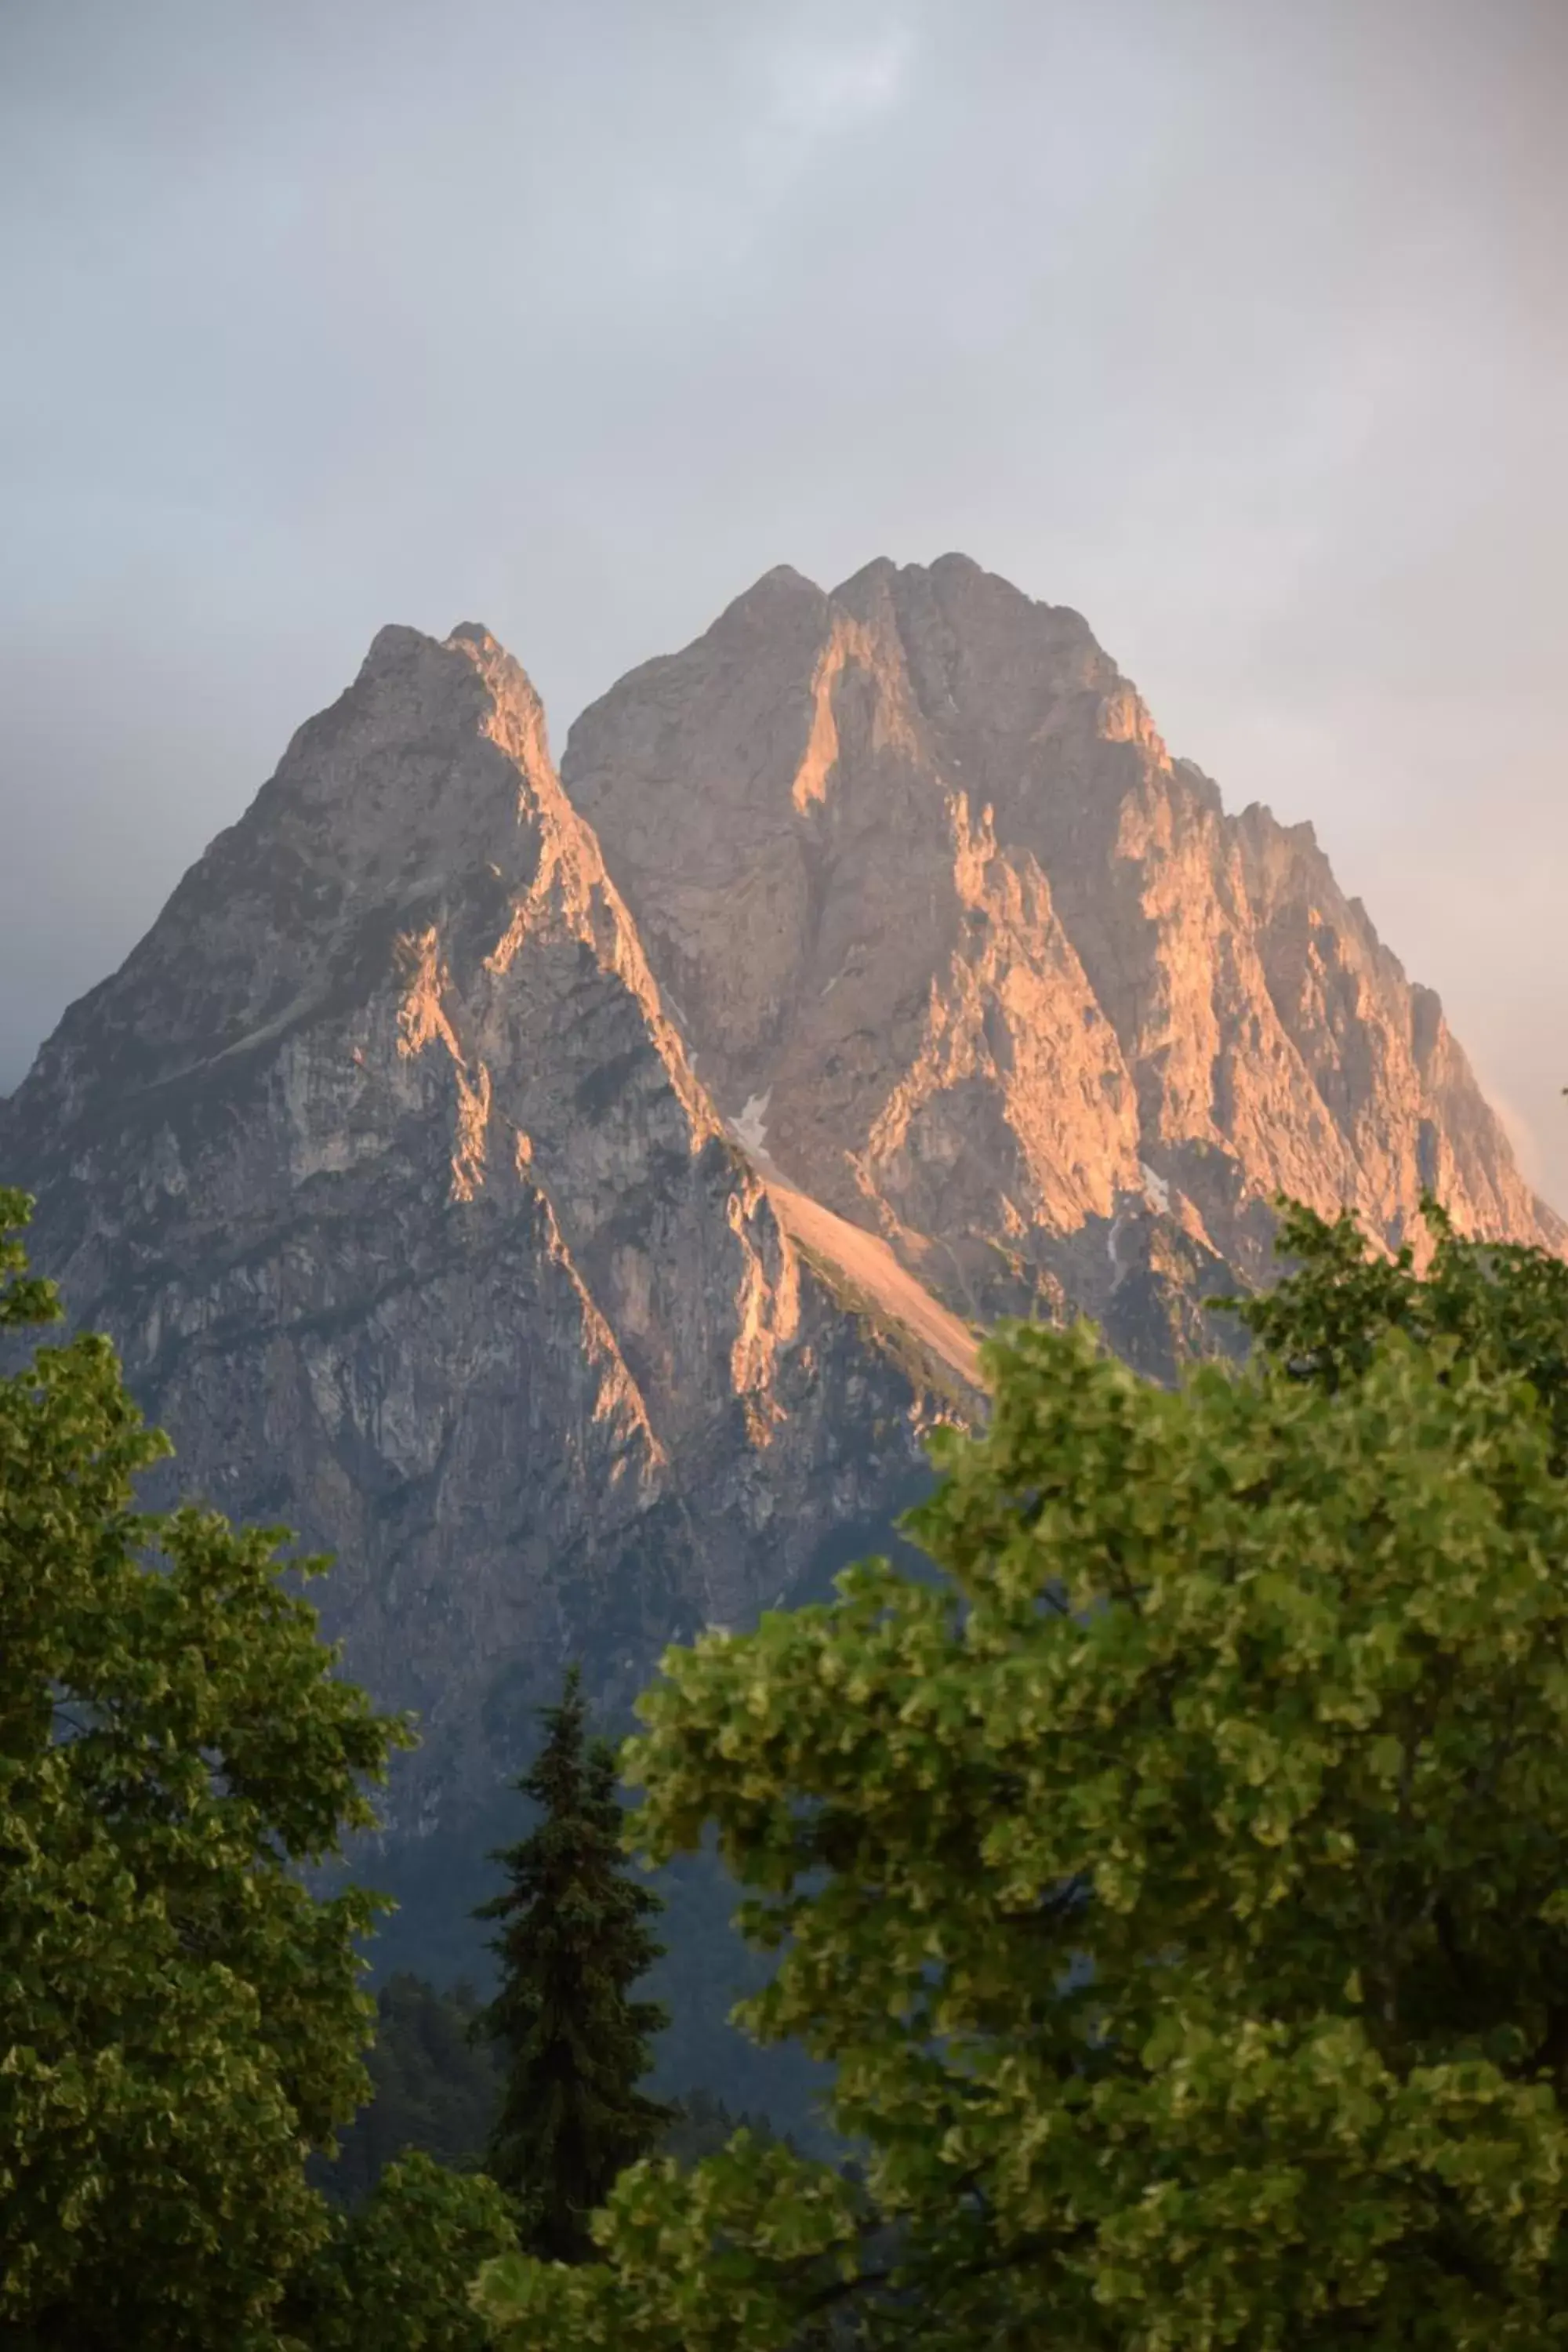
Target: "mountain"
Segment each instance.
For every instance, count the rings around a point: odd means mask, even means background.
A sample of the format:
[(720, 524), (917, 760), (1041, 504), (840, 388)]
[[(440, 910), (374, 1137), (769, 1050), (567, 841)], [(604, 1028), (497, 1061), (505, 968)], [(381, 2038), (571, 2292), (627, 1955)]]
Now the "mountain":
[(1467, 1231), (1563, 1245), (1568, 1230), (1529, 1190), (1431, 992), (1409, 982), (1360, 904), (1342, 893), (1308, 826), (1283, 827), (1260, 805), (1229, 817), (1211, 780), (1167, 752), (1142, 703), (1075, 612), (1037, 603), (959, 555), (925, 568), (877, 562), (829, 594), (787, 568), (769, 572), (689, 647), (635, 669), (573, 726), (561, 767), (571, 801), (594, 825), (695, 1066), (759, 1167), (885, 1242), (921, 1283), (966, 1318), (1079, 1307), (1100, 1318), (1124, 1354), (1162, 1374), (1202, 1335), (1196, 1296), (1266, 1276), (1277, 1192), (1332, 1212), (1348, 1203), (1388, 1244), (1422, 1239), (1417, 1202), (1432, 1188)]
[(318, 1591), (328, 1624), (380, 1703), (418, 1709), (424, 1742), (393, 1783), (394, 1835), (445, 1825), (517, 1767), (566, 1657), (584, 1654), (608, 1705), (630, 1699), (668, 1638), (743, 1617), (794, 1591), (849, 1525), (882, 1519), (919, 1475), (918, 1433), (955, 1377), (802, 1255), (696, 1081), (593, 835), (562, 793), (529, 680), (482, 629), (465, 625), (441, 645), (403, 627), (382, 631), (350, 691), (296, 735), (275, 777), (189, 873), (123, 969), (70, 1010), (0, 1118), (0, 1168), (38, 1194), (35, 1258), (63, 1284), (72, 1315), (115, 1336), (140, 1402), (176, 1440), (171, 1480), (240, 1518), (285, 1522), (339, 1563)]
[[(384, 1705), (419, 1710), (423, 1745), (396, 1767), (373, 1878), (404, 1898), (381, 1954), (441, 1980), (483, 1969), (467, 1907), (488, 1889), (484, 1853), (519, 1830), (506, 1789), (572, 1656), (617, 1725), (668, 1642), (810, 1593), (891, 1528), (926, 1478), (919, 1436), (934, 1417), (978, 1412), (976, 1329), (1002, 1311), (1092, 1312), (1130, 1360), (1166, 1377), (1187, 1349), (1215, 1344), (1201, 1298), (1266, 1273), (1275, 1191), (1357, 1211), (1396, 1244), (1430, 1183), (1468, 1230), (1564, 1244), (1564, 1227), (1529, 1194), (1433, 995), (1409, 982), (1311, 841), (1256, 806), (1232, 818), (1199, 770), (1168, 757), (1141, 703), (1079, 619), (951, 557), (925, 570), (876, 563), (828, 595), (790, 571), (770, 572), (687, 650), (637, 669), (576, 722), (558, 777), (529, 679), (483, 628), (383, 630), (347, 693), (301, 729), (247, 813), (197, 861), (123, 967), (70, 1010), (0, 1116), (0, 1177), (38, 1194), (33, 1253), (79, 1320), (113, 1335), (141, 1404), (176, 1441), (161, 1497), (205, 1496), (236, 1518), (287, 1524), (338, 1566), (314, 1591), (352, 1674)], [(672, 1876), (671, 1970), (679, 2021), (664, 2075), (800, 2123), (801, 2104), (718, 2026), (740, 1972), (718, 1883), (698, 1863)]]

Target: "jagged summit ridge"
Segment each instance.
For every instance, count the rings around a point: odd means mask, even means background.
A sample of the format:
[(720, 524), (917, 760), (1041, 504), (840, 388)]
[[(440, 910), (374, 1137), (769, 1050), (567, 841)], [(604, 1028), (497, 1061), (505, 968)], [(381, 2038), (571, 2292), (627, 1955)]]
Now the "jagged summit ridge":
[(1115, 1323), (1128, 1282), (1146, 1289), (1162, 1253), (1213, 1273), (1264, 1270), (1275, 1192), (1353, 1208), (1391, 1244), (1415, 1231), (1419, 1192), (1432, 1185), (1471, 1231), (1561, 1241), (1563, 1228), (1530, 1193), (1431, 992), (1412, 985), (1360, 908), (1344, 898), (1309, 828), (1280, 826), (1260, 804), (1227, 817), (1217, 787), (1191, 761), (1172, 759), (1142, 702), (1073, 610), (1037, 603), (964, 557), (944, 556), (927, 569), (879, 560), (828, 593), (793, 573), (770, 572), (689, 647), (637, 669), (576, 721), (562, 761), (566, 791), (592, 824), (716, 1100), (730, 1119), (764, 1119), (766, 1148), (784, 1175), (842, 1215), (875, 1230), (953, 1304), (980, 1316), (1068, 1296)]

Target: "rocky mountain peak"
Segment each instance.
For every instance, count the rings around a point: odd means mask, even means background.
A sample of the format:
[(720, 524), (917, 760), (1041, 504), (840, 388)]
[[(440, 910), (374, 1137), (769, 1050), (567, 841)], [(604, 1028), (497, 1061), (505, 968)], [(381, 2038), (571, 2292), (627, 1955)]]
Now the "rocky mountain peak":
[(274, 777), (190, 871), (122, 969), (71, 1010), (0, 1118), (0, 1169), (38, 1193), (37, 1255), (81, 1318), (116, 1337), (137, 1397), (176, 1439), (175, 1479), (243, 1519), (282, 1520), (343, 1562), (326, 1601), (352, 1664), (385, 1702), (419, 1707), (427, 1739), (396, 1801), (405, 1831), (438, 1792), (490, 1787), (527, 1733), (527, 1707), (573, 1652), (588, 1651), (601, 1684), (639, 1683), (673, 1631), (747, 1613), (804, 1576), (843, 1520), (881, 1514), (916, 1475), (919, 1429), (974, 1359), (972, 1336), (858, 1232), (854, 1277), (835, 1266), (832, 1215), (783, 1215), (698, 1080), (593, 832), (563, 792), (529, 678), (483, 626), (467, 623), (441, 642), (402, 626), (380, 631), (348, 692), (295, 734)]
[(684, 651), (645, 665), (583, 714), (567, 739), (563, 781), (592, 824), (719, 1107), (795, 1186), (882, 1239), (952, 1305), (978, 1317), (1071, 1298), (1117, 1328), (1167, 1260), (1210, 1287), (1265, 1270), (1274, 1195), (1283, 1189), (1330, 1211), (1348, 1202), (1390, 1244), (1419, 1233), (1417, 1199), (1431, 1184), (1472, 1231), (1558, 1239), (1564, 1229), (1530, 1193), (1430, 992), (1413, 987), (1361, 909), (1344, 899), (1309, 828), (1281, 828), (1261, 806), (1232, 819), (1203, 771), (1171, 756), (1142, 699), (1074, 611), (1036, 602), (962, 555), (922, 567), (877, 560), (830, 593), (771, 573)]
[(542, 704), (524, 671), (481, 625), (467, 623), (442, 642), (402, 625), (380, 630), (349, 690), (296, 733), (274, 777), (183, 878), (159, 919), (115, 977), (69, 1010), (19, 1097), (71, 1116), (195, 1080), (205, 1068), (260, 1052), (363, 991), (388, 964), (423, 954), (515, 956), (523, 927), (566, 927), (628, 983), (668, 1050), (676, 1081), (697, 1105), (625, 909), (606, 878), (595, 839), (565, 801), (551, 759)]

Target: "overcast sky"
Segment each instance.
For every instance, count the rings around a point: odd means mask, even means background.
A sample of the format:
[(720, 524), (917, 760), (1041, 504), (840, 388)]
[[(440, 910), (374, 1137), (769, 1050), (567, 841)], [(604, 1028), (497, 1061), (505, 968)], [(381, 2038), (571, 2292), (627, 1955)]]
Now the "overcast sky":
[(1411, 971), (1437, 987), (1539, 1183), (1568, 1206), (1568, 0), (0, 0), (0, 1088), (13, 1083), (66, 1003), (120, 961), (194, 856), (248, 801), (300, 720), (342, 690), (379, 624), (485, 620), (534, 675), (560, 743), (574, 712), (632, 663), (688, 640), (756, 575), (784, 561), (830, 585), (880, 552), (916, 562), (958, 548), (1036, 595), (1078, 607), (1144, 694), (1169, 744), (1217, 776), (1231, 808), (1258, 797), (1317, 831)]

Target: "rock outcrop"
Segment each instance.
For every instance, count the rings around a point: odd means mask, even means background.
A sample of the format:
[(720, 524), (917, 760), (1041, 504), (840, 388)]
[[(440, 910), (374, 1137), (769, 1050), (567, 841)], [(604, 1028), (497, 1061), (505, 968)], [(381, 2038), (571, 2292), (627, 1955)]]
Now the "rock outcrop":
[(1424, 1238), (1417, 1204), (1433, 1189), (1466, 1231), (1563, 1244), (1568, 1232), (1529, 1190), (1431, 992), (1409, 982), (1358, 902), (1345, 900), (1308, 826), (1283, 828), (1259, 805), (1232, 818), (1201, 771), (1169, 755), (1137, 695), (1074, 612), (1035, 603), (962, 557), (922, 569), (875, 562), (829, 595), (788, 569), (770, 572), (685, 651), (635, 669), (574, 724), (562, 762), (568, 794), (595, 828), (697, 1070), (759, 1165), (887, 1244), (913, 1276), (965, 1317), (1083, 1307), (1133, 1360), (1162, 1372), (1198, 1337), (1195, 1296), (1267, 1271), (1274, 1196), (1283, 1190), (1330, 1213), (1347, 1203), (1389, 1244)]
[(417, 1707), (425, 1738), (393, 1786), (393, 1833), (424, 1829), (493, 1791), (531, 1739), (531, 1703), (549, 1693), (567, 1655), (585, 1655), (601, 1696), (630, 1697), (667, 1641), (706, 1622), (744, 1619), (794, 1590), (845, 1525), (883, 1517), (918, 1473), (918, 1429), (939, 1403), (922, 1342), (879, 1326), (868, 1284), (850, 1301), (804, 1256), (695, 1077), (592, 833), (562, 793), (532, 688), (484, 630), (465, 625), (441, 645), (403, 627), (382, 631), (352, 689), (300, 731), (247, 814), (195, 866), (123, 969), (72, 1009), (0, 1118), (0, 1169), (39, 1194), (34, 1248), (78, 1318), (116, 1337), (136, 1396), (177, 1443), (172, 1478), (239, 1518), (285, 1522), (339, 1564), (318, 1592), (353, 1671), (384, 1704)]

